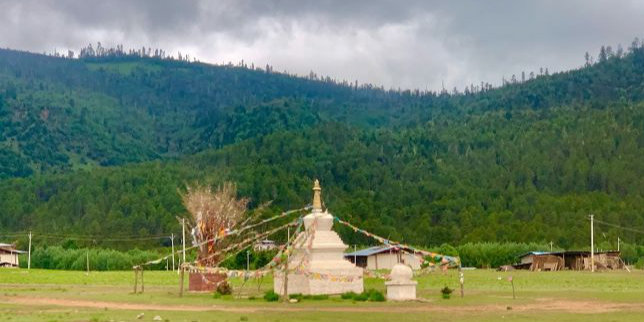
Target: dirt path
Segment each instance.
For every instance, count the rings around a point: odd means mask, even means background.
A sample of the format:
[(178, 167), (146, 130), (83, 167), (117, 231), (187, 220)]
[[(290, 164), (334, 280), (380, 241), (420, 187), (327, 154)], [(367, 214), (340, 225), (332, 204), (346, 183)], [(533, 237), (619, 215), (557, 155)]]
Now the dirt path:
[[(34, 306), (39, 305), (84, 308), (90, 308), (120, 310), (156, 311), (184, 311), (193, 312), (216, 311), (239, 313), (274, 312), (306, 312), (310, 311), (341, 312), (368, 312), (393, 313), (398, 309), (407, 312), (454, 312), (455, 308), (462, 313), (489, 312), (503, 312), (508, 310), (508, 306), (491, 304), (487, 305), (474, 305), (454, 307), (438, 306), (430, 303), (406, 304), (398, 308), (389, 306), (377, 307), (347, 307), (299, 306), (295, 305), (285, 306), (262, 306), (252, 307), (217, 305), (204, 306), (198, 305), (167, 305), (112, 302), (47, 298), (48, 297), (29, 297), (16, 296), (12, 297), (0, 297), (0, 302)], [(535, 303), (513, 305), (511, 310), (520, 312), (531, 311), (556, 311), (572, 313), (584, 313), (588, 314), (599, 313), (606, 313), (618, 311), (644, 311), (644, 303), (611, 303), (591, 301), (578, 301), (542, 298)]]

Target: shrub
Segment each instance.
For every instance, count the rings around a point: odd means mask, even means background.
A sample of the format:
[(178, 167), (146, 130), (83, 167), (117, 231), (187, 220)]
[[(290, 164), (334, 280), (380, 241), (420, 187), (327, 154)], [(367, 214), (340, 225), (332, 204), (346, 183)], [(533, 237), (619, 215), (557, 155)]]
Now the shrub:
[(299, 301), (300, 301), (305, 297), (300, 293), (297, 293), (293, 294), (289, 294), (289, 299), (295, 299)]
[(341, 294), (341, 298), (346, 300), (353, 299), (358, 295), (354, 292), (346, 292)]
[(275, 302), (279, 300), (279, 295), (272, 290), (270, 290), (265, 293), (263, 299), (269, 302)]
[(644, 267), (644, 258), (640, 258), (635, 264), (635, 268), (638, 269), (643, 269)]
[(346, 300), (347, 299), (351, 299), (355, 301), (368, 301), (381, 302), (386, 300), (386, 299), (383, 293), (377, 290), (373, 289), (368, 289), (370, 290), (366, 290), (359, 294), (357, 294), (354, 292), (348, 292), (341, 294), (341, 298)]
[[(143, 263), (164, 256), (164, 253), (158, 253), (154, 251), (144, 251), (135, 249), (125, 252), (107, 249), (86, 249), (64, 248), (60, 246), (52, 246), (48, 247), (36, 247), (32, 252), (31, 268), (71, 270), (85, 270), (87, 267), (87, 257), (89, 253), (90, 270), (95, 271), (118, 270), (127, 270), (131, 269), (133, 265)], [(145, 266), (145, 270), (156, 270), (165, 269), (165, 262), (157, 264)], [(23, 261), (20, 266), (25, 266), (27, 261)]]
[(309, 298), (313, 300), (326, 300), (330, 297), (329, 296), (325, 294), (322, 294), (318, 295), (310, 295)]
[(369, 292), (369, 301), (378, 302), (383, 302), (386, 300), (385, 297), (382, 292), (378, 291), (374, 289), (371, 289)]
[(221, 295), (228, 295), (232, 294), (232, 287), (228, 281), (223, 281), (219, 283), (215, 292)]
[(453, 291), (453, 289), (451, 289), (446, 285), (445, 287), (441, 289), (441, 293), (443, 298), (445, 299), (449, 299), (451, 294)]
[[(482, 268), (489, 267), (498, 267), (502, 265), (512, 264), (518, 261), (518, 256), (529, 251), (547, 251), (551, 249), (548, 244), (529, 243), (518, 243), (510, 242), (506, 243), (492, 242), (486, 242), (482, 243), (468, 243), (455, 247), (461, 259), (463, 266), (469, 266)], [(442, 250), (450, 252), (452, 251), (448, 245), (444, 245), (439, 249), (435, 250), (439, 252)]]

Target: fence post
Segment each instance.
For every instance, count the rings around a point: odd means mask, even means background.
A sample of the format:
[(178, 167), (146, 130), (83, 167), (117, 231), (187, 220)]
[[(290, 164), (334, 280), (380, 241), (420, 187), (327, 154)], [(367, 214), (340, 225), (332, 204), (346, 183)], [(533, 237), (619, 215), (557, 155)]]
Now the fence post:
[(143, 267), (141, 267), (141, 295), (144, 291), (144, 279), (143, 275), (144, 271)]
[(184, 286), (184, 269), (181, 265), (180, 270), (180, 281), (179, 296), (181, 297), (183, 296)]
[(134, 287), (134, 294), (137, 294), (138, 278), (138, 268), (136, 267), (134, 267), (135, 280)]

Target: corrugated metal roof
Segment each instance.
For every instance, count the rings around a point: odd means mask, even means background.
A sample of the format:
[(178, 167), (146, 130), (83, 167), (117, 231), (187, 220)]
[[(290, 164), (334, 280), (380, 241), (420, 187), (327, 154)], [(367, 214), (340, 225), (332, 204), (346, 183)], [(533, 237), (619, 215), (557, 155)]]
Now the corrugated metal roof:
[[(522, 254), (518, 256), (519, 258), (531, 255), (570, 255), (590, 255), (590, 251), (572, 251), (568, 250), (570, 251), (555, 251), (551, 252), (537, 251), (533, 251)], [(593, 253), (598, 254), (607, 254), (620, 253), (617, 251), (613, 250), (610, 250), (606, 251), (596, 251)]]
[(5, 251), (7, 251), (11, 253), (14, 253), (23, 254), (28, 252), (24, 251), (23, 251), (15, 249), (13, 244), (0, 243), (0, 248)]
[(383, 252), (388, 251), (394, 247), (392, 246), (386, 245), (383, 245), (379, 246), (375, 246), (354, 252), (349, 253), (345, 253), (345, 256), (369, 256)]

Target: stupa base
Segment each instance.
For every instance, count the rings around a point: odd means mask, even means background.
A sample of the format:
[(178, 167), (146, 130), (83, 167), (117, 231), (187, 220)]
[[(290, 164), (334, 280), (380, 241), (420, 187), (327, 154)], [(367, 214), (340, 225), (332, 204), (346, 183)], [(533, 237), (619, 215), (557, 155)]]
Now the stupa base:
[(386, 298), (390, 301), (407, 301), (416, 299), (416, 293), (417, 281), (411, 281), (406, 283), (394, 282), (385, 282), (387, 293)]
[[(287, 294), (320, 295), (322, 294), (333, 295), (349, 292), (362, 293), (364, 289), (363, 280), (363, 268), (353, 267), (348, 269), (344, 269), (340, 271), (331, 269), (327, 270), (312, 270), (309, 274), (297, 273), (288, 273)], [(283, 294), (284, 281), (282, 272), (276, 272), (274, 276), (274, 291), (281, 295)]]
[(210, 292), (214, 291), (219, 283), (227, 278), (226, 274), (215, 273), (189, 272), (189, 285), (188, 290), (192, 292)]

